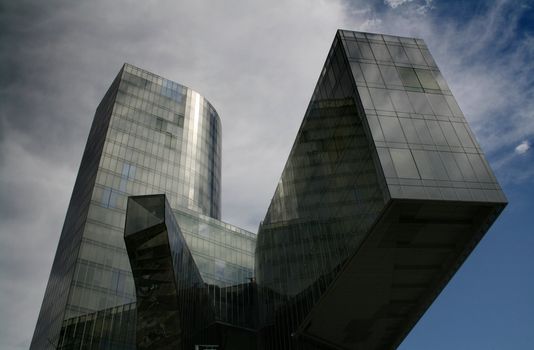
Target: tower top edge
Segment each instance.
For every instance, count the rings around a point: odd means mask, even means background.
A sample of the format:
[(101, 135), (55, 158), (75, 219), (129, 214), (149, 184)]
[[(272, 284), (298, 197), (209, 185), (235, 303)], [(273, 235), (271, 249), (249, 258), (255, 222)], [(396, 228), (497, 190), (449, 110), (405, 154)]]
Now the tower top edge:
[(403, 40), (412, 40), (419, 41), (425, 44), (424, 39), (419, 37), (405, 36), (394, 35), (385, 33), (368, 32), (352, 30), (348, 29), (338, 28), (337, 33), (343, 38), (344, 35), (346, 39), (346, 34), (350, 34), (354, 35), (356, 39), (360, 38), (362, 39), (364, 38), (374, 40), (376, 40), (376, 38), (381, 36), (389, 38), (395, 38)]
[(192, 88), (188, 86), (170, 79), (169, 79), (145, 69), (127, 62), (124, 62), (123, 67), (122, 65), (121, 71), (129, 70), (131, 74), (131, 71), (138, 71), (139, 73), (153, 77), (159, 80), (163, 83), (174, 85), (176, 85), (182, 88), (189, 90), (194, 93), (198, 94), (202, 99), (204, 99), (213, 110), (220, 120), (217, 110), (213, 105), (203, 94)]

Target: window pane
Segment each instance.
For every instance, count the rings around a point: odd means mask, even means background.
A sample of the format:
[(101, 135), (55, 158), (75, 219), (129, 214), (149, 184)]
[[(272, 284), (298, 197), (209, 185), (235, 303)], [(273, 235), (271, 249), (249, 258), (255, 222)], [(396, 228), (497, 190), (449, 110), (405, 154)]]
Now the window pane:
[(170, 148), (172, 147), (172, 134), (171, 134), (167, 132), (164, 136), (164, 143), (165, 147)]
[(430, 145), (433, 144), (433, 141), (426, 124), (424, 120), (414, 119), (413, 122), (414, 125), (420, 140), (421, 140), (421, 143)]
[(452, 123), (453, 126), (462, 144), (462, 146), (467, 147), (475, 147), (474, 143), (472, 142), (471, 138), (467, 132), (465, 124), (461, 123)]
[(127, 163), (125, 163), (123, 164), (122, 173), (122, 177), (123, 177), (127, 178), (129, 173), (130, 167), (131, 166)]
[(422, 179), (433, 180), (435, 179), (434, 171), (427, 152), (428, 151), (414, 150), (412, 152), (420, 175)]
[(184, 123), (184, 115), (179, 114), (175, 114), (174, 117), (174, 121), (179, 127), (183, 127)]
[(448, 175), (449, 179), (455, 181), (462, 181), (463, 179), (461, 172), (456, 162), (452, 153), (448, 152), (440, 152), (441, 157)]
[(368, 89), (360, 86), (359, 88), (358, 86), (358, 92), (363, 105), (364, 109), (374, 109), (374, 106), (371, 100)]
[(399, 122), (397, 118), (393, 117), (379, 117), (380, 123), (386, 141), (395, 142), (406, 142)]
[(402, 63), (409, 63), (409, 60), (402, 46), (397, 45), (387, 44), (387, 46), (392, 57), (395, 62)]
[(120, 201), (121, 197), (119, 193), (115, 191), (111, 191), (111, 193), (109, 201), (109, 207), (112, 208), (116, 208), (120, 207)]
[(419, 179), (419, 174), (416, 167), (410, 151), (411, 150), (405, 149), (390, 149), (392, 160), (397, 173), (398, 177), (403, 178), (410, 178)]
[(369, 88), (372, 100), (376, 110), (380, 110), (393, 111), (393, 107), (390, 101), (388, 92), (384, 89)]
[(419, 65), (426, 65), (426, 62), (423, 57), (419, 49), (417, 48), (408, 47), (404, 47), (405, 50), (407, 55), (410, 60), (411, 63)]
[(358, 42), (358, 44), (362, 58), (372, 60), (374, 60), (374, 56), (373, 55), (370, 47), (369, 44), (361, 42)]
[(433, 174), (434, 174), (434, 178), (440, 180), (448, 180), (448, 177), (438, 152), (432, 151), (427, 151), (431, 163)]
[(439, 145), (444, 145), (444, 146), (448, 145), (441, 129), (437, 121), (426, 121), (431, 135), (433, 140), (434, 140), (434, 144)]
[(380, 65), (379, 67), (386, 85), (391, 86), (401, 86), (403, 85), (401, 80), (400, 80), (399, 76), (395, 67), (393, 66)]
[(398, 67), (397, 67), (400, 77), (404, 85), (408, 87), (420, 88), (421, 86), (417, 77), (413, 69), (412, 68)]
[(128, 178), (133, 179), (135, 178), (136, 170), (137, 167), (133, 164), (129, 166), (128, 177)]
[(391, 99), (395, 108), (396, 112), (414, 113), (413, 112), (412, 108), (405, 91), (397, 90), (389, 90)]
[(460, 140), (458, 138), (451, 123), (449, 122), (440, 121), (439, 123), (444, 134), (448, 144), (451, 146), (461, 146)]
[(359, 63), (352, 61), (350, 64), (354, 79), (355, 79), (356, 83), (365, 83), (365, 80), (359, 64)]
[(439, 180), (448, 180), (447, 174), (440, 158), (438, 152), (433, 151), (413, 150), (412, 152), (420, 174), (422, 179)]
[(433, 114), (433, 111), (424, 93), (416, 92), (407, 92), (410, 101), (414, 109), (415, 113), (422, 114)]
[(375, 116), (368, 116), (367, 118), (372, 135), (374, 140), (377, 141), (384, 141), (384, 137), (377, 117)]
[(465, 180), (470, 181), (477, 181), (476, 175), (475, 174), (469, 162), (466, 154), (462, 153), (453, 153), (454, 157), (459, 168)]
[(484, 182), (488, 182), (492, 181), (492, 179), (481, 159), (480, 155), (476, 154), (467, 154), (468, 158), (475, 173), (479, 181)]
[(437, 66), (434, 60), (429, 51), (425, 49), (421, 49), (421, 51), (425, 60), (427, 64), (427, 65), (432, 66)]
[(377, 148), (377, 150), (384, 174), (387, 177), (397, 177), (393, 165), (388, 149), (384, 148)]
[(438, 85), (440, 86), (441, 90), (450, 90), (445, 80), (439, 71), (431, 71)]
[(448, 116), (452, 116), (452, 114), (445, 99), (443, 95), (433, 94), (426, 94), (429, 101), (435, 114), (437, 115)]
[(379, 60), (384, 60), (389, 61), (392, 59), (391, 58), (387, 49), (385, 45), (381, 44), (371, 43), (370, 45), (376, 59)]
[(111, 194), (111, 189), (107, 187), (105, 187), (102, 191), (101, 203), (104, 207), (108, 207), (109, 203), (109, 199)]
[(423, 88), (428, 89), (434, 89), (439, 90), (440, 88), (436, 81), (435, 80), (430, 70), (415, 69), (415, 71)]
[(413, 124), (411, 119), (407, 118), (399, 118), (399, 121), (401, 125), (408, 142), (408, 143), (417, 144), (421, 143), (417, 135), (417, 132)]
[(454, 97), (446, 95), (445, 98), (451, 110), (453, 115), (457, 117), (463, 117), (463, 114)]
[(362, 63), (361, 66), (360, 64), (364, 76), (367, 83), (374, 84), (378, 84), (382, 85), (384, 84), (380, 74), (380, 72), (377, 65), (373, 64)]
[(162, 118), (158, 117), (156, 119), (156, 130), (160, 131), (164, 131), (166, 128), (165, 122)]

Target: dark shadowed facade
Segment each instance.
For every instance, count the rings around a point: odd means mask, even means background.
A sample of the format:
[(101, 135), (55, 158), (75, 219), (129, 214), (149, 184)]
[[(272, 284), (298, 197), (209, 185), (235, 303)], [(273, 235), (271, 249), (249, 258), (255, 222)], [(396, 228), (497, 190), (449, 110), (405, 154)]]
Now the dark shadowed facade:
[(129, 65), (124, 66), (97, 110), (73, 193), (31, 348), (94, 349), (194, 349), (196, 345), (215, 345), (222, 349), (392, 349), (398, 346), (470, 253), (506, 205), (506, 199), (464, 117), (423, 40), (339, 30), (335, 38), (265, 218), (256, 235), (220, 221), (220, 121), (213, 107), (195, 91)]

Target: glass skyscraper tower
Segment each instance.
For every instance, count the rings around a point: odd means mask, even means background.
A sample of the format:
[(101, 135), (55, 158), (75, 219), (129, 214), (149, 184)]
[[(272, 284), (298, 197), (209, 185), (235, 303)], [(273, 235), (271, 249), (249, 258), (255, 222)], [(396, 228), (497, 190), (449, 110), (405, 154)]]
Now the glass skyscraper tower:
[(31, 347), (37, 349), (172, 349), (193, 349), (194, 345), (210, 344), (221, 349), (392, 349), (398, 346), (460, 266), (506, 205), (505, 197), (463, 115), (423, 40), (419, 39), (338, 30), (269, 208), (257, 235), (220, 221), (221, 126), (215, 109), (195, 91), (125, 63), (97, 109), (75, 185)]
[[(205, 267), (207, 281), (245, 279), (252, 276), (254, 235), (220, 222), (221, 125), (219, 117), (212, 105), (196, 91), (125, 63), (96, 111), (69, 206), (31, 346), (36, 349), (61, 347), (60, 333), (64, 321), (99, 311), (133, 303), (136, 299), (130, 266), (124, 243), (124, 227), (127, 196), (164, 192), (173, 209), (183, 209), (179, 214), (184, 225), (184, 234), (189, 236), (192, 250), (198, 251), (198, 263)], [(211, 231), (221, 226), (223, 230), (235, 232), (234, 242), (243, 243), (239, 251), (249, 251), (250, 255), (237, 265), (238, 251), (229, 260), (222, 257), (224, 251), (220, 247), (216, 253), (210, 240), (222, 239)]]

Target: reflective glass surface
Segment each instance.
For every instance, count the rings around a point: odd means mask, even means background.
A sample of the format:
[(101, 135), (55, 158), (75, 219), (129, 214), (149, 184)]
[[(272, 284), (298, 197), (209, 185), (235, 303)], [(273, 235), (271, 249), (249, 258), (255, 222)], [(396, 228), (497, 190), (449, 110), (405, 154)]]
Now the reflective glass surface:
[[(429, 305), (428, 298), (433, 298), (444, 285), (436, 282), (450, 277), (505, 205), (506, 200), (450, 91), (423, 40), (346, 31), (338, 31), (265, 218), (260, 226), (255, 257), (259, 304), (259, 341), (263, 349), (359, 349), (394, 348)], [(473, 225), (458, 226), (459, 221)], [(414, 281), (421, 281), (414, 290)]]
[[(121, 70), (102, 100), (96, 111), (71, 198), (56, 253), (32, 340), (29, 348), (36, 349), (53, 349), (59, 342), (60, 331), (62, 327), (68, 300), (79, 300), (80, 296), (79, 290), (72, 284), (73, 278), (81, 273), (87, 275), (87, 279), (92, 281), (95, 277), (94, 270), (78, 263), (77, 254), (84, 234), (88, 211), (91, 205), (92, 193), (99, 168), (98, 165), (102, 156), (106, 133), (107, 133), (122, 72)], [(95, 303), (92, 299), (87, 302)]]
[[(356, 36), (348, 33), (342, 39), (357, 90), (364, 109), (366, 122), (369, 126), (376, 150), (380, 157), (381, 164), (391, 197), (396, 198), (502, 202), (506, 200), (486, 160), (450, 90), (423, 41), (406, 38), (393, 39), (389, 36)], [(373, 48), (374, 56), (363, 57), (360, 47), (369, 45)], [(385, 54), (384, 47), (388, 49), (391, 59)], [(381, 79), (385, 82), (385, 86), (380, 86)]]
[[(256, 274), (260, 312), (260, 341), (266, 349), (313, 349), (322, 348), (292, 336), (332, 282), (346, 260), (361, 243), (367, 232), (388, 199), (385, 184), (375, 166), (378, 161), (375, 157), (365, 130), (363, 109), (358, 103), (358, 96), (353, 85), (353, 73), (346, 59), (342, 42), (336, 39), (332, 47), (270, 205), (259, 231), (256, 252)], [(394, 109), (386, 89), (368, 88), (373, 91), (372, 103), (379, 105), (384, 109)], [(383, 84), (377, 65), (362, 66), (365, 71), (363, 81), (370, 81), (376, 86)], [(372, 54), (369, 49), (358, 56), (368, 61)], [(388, 125), (392, 132), (386, 131), (380, 135), (395, 135), (396, 125)], [(351, 52), (356, 53), (359, 48), (353, 48)], [(378, 95), (377, 91), (385, 92)]]
[(31, 346), (32, 349), (93, 349), (176, 348), (185, 336), (187, 347), (216, 340), (222, 349), (305, 350), (336, 348), (394, 348), (414, 325), (506, 205), (506, 199), (460, 109), (423, 40), (338, 30), (267, 212), (257, 236), (220, 220), (221, 121), (212, 105), (193, 90), (126, 63), (97, 108), (69, 207)]
[(111, 310), (117, 306), (134, 302), (135, 296), (132, 276), (123, 238), (127, 196), (165, 192), (173, 208), (181, 208), (215, 218), (220, 216), (221, 123), (216, 111), (209, 102), (193, 90), (125, 63), (97, 110), (71, 200), (43, 304), (32, 342), (31, 348), (43, 349), (61, 345), (63, 340), (59, 336), (63, 321), (102, 310)]
[(204, 281), (209, 284), (225, 287), (242, 283), (248, 283), (253, 276), (254, 268), (254, 252), (256, 240), (256, 235), (233, 225), (190, 211), (182, 210), (174, 210), (175, 217), (187, 242)]

